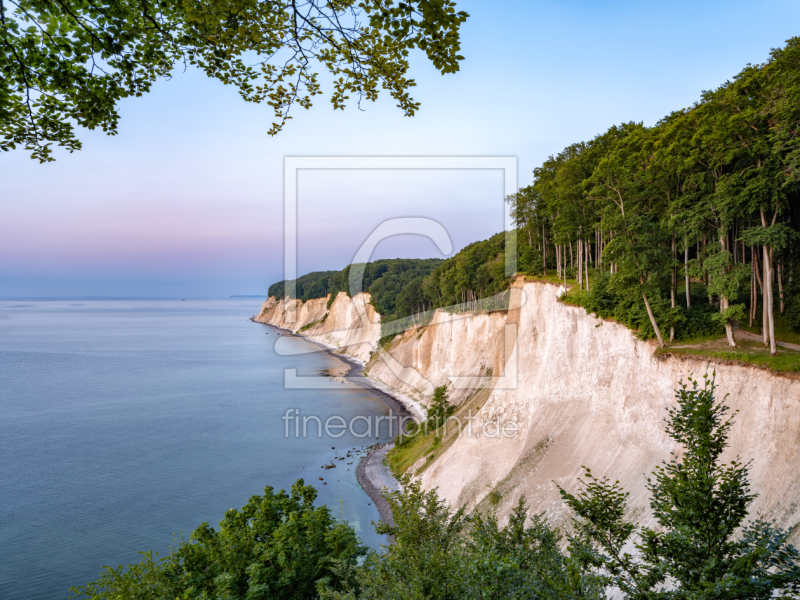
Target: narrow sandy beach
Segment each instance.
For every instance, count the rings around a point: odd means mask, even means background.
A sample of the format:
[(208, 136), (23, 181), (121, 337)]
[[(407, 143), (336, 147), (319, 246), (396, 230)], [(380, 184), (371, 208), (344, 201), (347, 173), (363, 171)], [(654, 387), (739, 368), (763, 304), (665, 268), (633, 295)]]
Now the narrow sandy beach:
[[(402, 487), (384, 463), (387, 452), (394, 447), (394, 443), (390, 442), (386, 444), (374, 446), (371, 450), (359, 463), (356, 470), (357, 479), (377, 508), (382, 520), (390, 524), (394, 524), (388, 504), (382, 495), (382, 489), (397, 490)], [(383, 389), (379, 389), (367, 378), (363, 376), (364, 365), (355, 359), (338, 353), (328, 346), (300, 334), (272, 325), (260, 323), (285, 335), (299, 337), (315, 345), (333, 357), (344, 363), (350, 369), (343, 375), (350, 383), (358, 386), (368, 391), (377, 397), (389, 408), (393, 415), (402, 419), (416, 418), (415, 412), (411, 410), (400, 400)]]
[(389, 505), (382, 495), (384, 489), (391, 491), (400, 489), (401, 485), (393, 476), (390, 470), (384, 463), (388, 451), (394, 447), (393, 442), (381, 445), (376, 445), (360, 462), (356, 471), (357, 478), (362, 487), (373, 501), (380, 515), (382, 521), (394, 526), (394, 522)]

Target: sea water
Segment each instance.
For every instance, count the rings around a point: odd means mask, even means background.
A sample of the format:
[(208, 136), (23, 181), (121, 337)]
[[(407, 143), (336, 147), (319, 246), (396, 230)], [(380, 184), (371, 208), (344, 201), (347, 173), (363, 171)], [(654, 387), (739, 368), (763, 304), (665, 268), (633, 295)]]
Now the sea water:
[[(348, 450), (388, 440), (385, 428), (379, 439), (358, 437), (347, 430), (341, 438), (318, 437), (312, 425), (306, 438), (286, 437), (286, 409), (295, 408), (303, 415), (318, 415), (323, 422), (332, 415), (377, 417), (389, 414), (385, 406), (367, 391), (344, 383), (329, 389), (284, 389), (284, 369), (297, 369), (297, 376), (322, 377), (341, 363), (322, 352), (289, 356), (275, 352), (276, 330), (248, 320), (259, 308), (257, 300), (216, 300), (0, 301), (0, 598), (7, 600), (67, 599), (70, 587), (98, 578), (102, 565), (125, 565), (140, 560), (137, 551), (152, 550), (165, 554), (181, 532), (186, 537), (204, 521), (216, 526), (228, 509), (240, 507), (267, 485), (288, 490), (299, 477), (319, 489), (319, 501), (354, 527), (366, 544), (375, 547), (386, 541), (372, 529), (379, 514), (355, 479), (355, 466), (336, 461), (337, 469), (321, 469)], [(309, 343), (297, 338), (284, 341), (298, 349), (313, 349)]]

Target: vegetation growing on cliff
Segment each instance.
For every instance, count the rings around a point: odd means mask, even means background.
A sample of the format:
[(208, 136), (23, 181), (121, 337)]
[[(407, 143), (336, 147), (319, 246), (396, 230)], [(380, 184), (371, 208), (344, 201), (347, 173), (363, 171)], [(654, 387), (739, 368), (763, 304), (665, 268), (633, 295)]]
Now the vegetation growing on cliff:
[[(654, 470), (647, 486), (651, 494), (651, 506), (658, 528), (643, 527), (625, 520), (627, 493), (615, 482), (605, 477), (597, 479), (587, 467), (582, 490), (575, 495), (561, 489), (562, 497), (576, 515), (576, 533), (570, 540), (571, 555), (587, 565), (608, 585), (618, 589), (629, 599), (706, 599), (771, 598), (786, 592), (794, 597), (800, 590), (800, 554), (788, 541), (789, 533), (760, 517), (746, 523), (748, 508), (757, 496), (751, 492), (748, 477), (749, 465), (737, 457), (729, 463), (722, 463), (721, 456), (726, 448), (733, 421), (724, 402), (716, 398), (714, 379), (706, 379), (702, 388), (693, 380), (676, 390), (677, 408), (669, 409), (666, 432), (682, 448)], [(638, 555), (631, 555), (627, 549), (632, 543)]]
[(419, 482), (404, 480), (405, 490), (386, 495), (396, 525), (378, 524), (377, 531), (392, 536), (394, 542), (382, 552), (370, 552), (362, 566), (356, 569), (352, 578), (356, 583), (346, 592), (321, 589), (322, 600), (387, 600), (391, 599), (426, 600), (471, 600), (477, 598), (515, 599), (530, 598), (553, 599), (604, 598), (600, 582), (586, 567), (562, 553), (558, 545), (561, 534), (538, 516), (528, 517), (524, 498), (520, 499), (506, 526), (501, 527), (495, 515), (468, 516), (463, 509), (454, 510), (438, 497), (436, 491), (422, 491)]

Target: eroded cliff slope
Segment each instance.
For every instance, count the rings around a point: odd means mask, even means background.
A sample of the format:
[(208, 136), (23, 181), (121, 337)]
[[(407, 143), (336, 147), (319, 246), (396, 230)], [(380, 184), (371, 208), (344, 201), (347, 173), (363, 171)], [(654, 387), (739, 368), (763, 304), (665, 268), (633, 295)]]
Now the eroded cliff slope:
[[(524, 493), (534, 513), (544, 512), (557, 523), (565, 523), (568, 517), (555, 484), (574, 490), (583, 465), (619, 481), (630, 493), (629, 504), (632, 518), (649, 521), (649, 495), (645, 487), (646, 477), (675, 448), (663, 430), (667, 407), (674, 405), (673, 390), (690, 375), (698, 378), (715, 371), (720, 395), (729, 394), (727, 402), (737, 413), (726, 458), (751, 459), (752, 490), (759, 495), (752, 510), (787, 527), (800, 521), (800, 379), (741, 365), (713, 364), (687, 358), (654, 356), (655, 345), (637, 340), (626, 327), (589, 316), (583, 309), (558, 303), (559, 287), (547, 283), (517, 281), (509, 312), (458, 314), (437, 311), (430, 326), (401, 333), (390, 346), (388, 361), (375, 355), (369, 365), (369, 376), (422, 401), (433, 386), (447, 384), (456, 404), (475, 398), (477, 384), (488, 386), (470, 428), (431, 461), (416, 466), (425, 488), (436, 488), (450, 503), (473, 508), (489, 500), (505, 516)], [(381, 335), (377, 315), (370, 313), (370, 324), (360, 328), (359, 307), (370, 310), (366, 293), (352, 300), (341, 293), (323, 322), (326, 299), (297, 304), (298, 319), (289, 328), (296, 330), (317, 322), (302, 333), (338, 347), (347, 346), (352, 354), (367, 359)], [(281, 327), (286, 303), (268, 300), (258, 319)], [(494, 423), (516, 423), (517, 435), (497, 435)]]
[(369, 293), (362, 293), (351, 298), (341, 291), (327, 310), (328, 297), (306, 301), (284, 299), (279, 301), (271, 297), (263, 304), (260, 312), (253, 320), (301, 333), (310, 338), (361, 360), (367, 360), (375, 349), (380, 337), (380, 318), (371, 305)]

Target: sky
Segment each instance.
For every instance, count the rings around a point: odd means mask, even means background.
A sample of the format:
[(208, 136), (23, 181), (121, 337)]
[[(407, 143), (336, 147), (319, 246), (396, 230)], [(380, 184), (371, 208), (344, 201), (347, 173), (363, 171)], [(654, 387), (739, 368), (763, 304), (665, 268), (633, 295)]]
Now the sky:
[[(284, 277), (283, 176), (285, 156), (511, 156), (517, 159), (519, 187), (531, 183), (533, 168), (571, 143), (589, 139), (622, 121), (637, 121), (651, 126), (670, 111), (691, 105), (704, 90), (719, 86), (749, 63), (765, 62), (771, 49), (800, 34), (800, 6), (795, 2), (694, 2), (457, 1), (458, 8), (472, 15), (462, 29), (463, 64), (458, 74), (442, 76), (420, 54), (412, 55), (413, 97), (422, 104), (416, 116), (408, 119), (385, 92), (377, 102), (336, 112), (322, 95), (309, 112), (298, 108), (282, 133), (272, 138), (266, 134), (272, 121), (269, 107), (245, 103), (234, 89), (190, 69), (158, 82), (147, 96), (122, 101), (118, 136), (82, 130), (83, 151), (57, 154), (57, 162), (41, 165), (19, 150), (0, 154), (0, 297), (125, 297), (194, 298), (265, 294), (270, 284)], [(310, 170), (297, 174), (298, 272), (344, 268), (373, 229), (386, 219), (409, 216), (434, 218), (448, 231), (455, 251), (504, 229), (505, 190), (500, 170)], [(380, 242), (372, 258), (444, 256), (429, 239), (406, 234)]]

